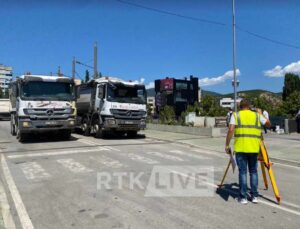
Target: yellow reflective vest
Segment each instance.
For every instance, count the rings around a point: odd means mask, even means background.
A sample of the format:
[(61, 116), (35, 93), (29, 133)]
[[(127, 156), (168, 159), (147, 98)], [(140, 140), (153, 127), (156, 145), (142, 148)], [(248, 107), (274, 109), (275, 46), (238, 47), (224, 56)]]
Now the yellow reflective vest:
[(241, 110), (241, 111), (233, 113), (235, 120), (235, 130), (234, 134), (235, 138), (234, 145), (234, 151), (237, 153), (260, 153), (261, 131), (260, 115), (256, 112), (254, 112), (250, 110)]

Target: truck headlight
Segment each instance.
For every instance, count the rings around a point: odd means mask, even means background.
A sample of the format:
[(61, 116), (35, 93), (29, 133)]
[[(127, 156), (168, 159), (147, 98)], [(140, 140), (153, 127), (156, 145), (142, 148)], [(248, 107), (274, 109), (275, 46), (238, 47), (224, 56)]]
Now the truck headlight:
[(113, 119), (108, 119), (107, 122), (109, 125), (115, 125), (116, 123), (117, 122)]
[(23, 127), (30, 127), (31, 126), (31, 122), (28, 122), (26, 121), (22, 123)]
[(69, 125), (71, 126), (75, 125), (75, 121), (74, 120), (70, 120), (72, 121), (69, 121)]
[(140, 125), (146, 125), (146, 124), (145, 120), (141, 120)]

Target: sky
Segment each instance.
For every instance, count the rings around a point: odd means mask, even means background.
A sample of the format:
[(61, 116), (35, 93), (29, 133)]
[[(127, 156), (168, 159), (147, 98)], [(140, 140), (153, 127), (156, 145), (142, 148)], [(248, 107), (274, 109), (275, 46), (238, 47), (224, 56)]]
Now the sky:
[[(22, 74), (29, 71), (33, 74), (48, 74), (57, 72), (58, 66), (65, 75), (71, 76), (73, 55), (82, 63), (93, 66), (93, 45), (96, 41), (98, 45), (98, 69), (104, 76), (113, 76), (128, 80), (138, 80), (145, 83), (149, 87), (153, 86), (153, 80), (168, 77), (183, 78), (192, 75), (199, 78), (200, 87), (205, 90), (209, 90), (221, 93), (228, 93), (233, 91), (231, 83), (233, 73), (232, 28), (232, 7), (231, 0), (166, 0), (162, 1), (154, 0), (59, 0), (45, 1), (29, 0), (0, 0), (0, 19), (1, 23), (0, 46), (0, 63), (13, 67), (15, 76)], [(285, 72), (300, 73), (300, 32), (299, 28), (300, 20), (300, 2), (296, 0), (270, 0), (258, 1), (236, 0), (236, 62), (238, 78), (240, 85), (237, 90), (264, 89), (279, 93), (282, 89)], [(80, 65), (76, 65), (77, 76), (84, 78), (86, 67)], [(250, 34), (245, 31), (265, 37), (269, 40), (259, 38)], [(270, 40), (278, 41), (276, 44)]]

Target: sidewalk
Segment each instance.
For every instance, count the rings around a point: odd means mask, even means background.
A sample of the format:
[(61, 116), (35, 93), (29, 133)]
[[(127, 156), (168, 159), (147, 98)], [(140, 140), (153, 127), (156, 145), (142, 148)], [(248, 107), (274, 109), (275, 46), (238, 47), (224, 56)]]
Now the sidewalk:
[[(274, 161), (282, 162), (295, 165), (300, 166), (300, 134), (282, 135), (272, 134), (268, 134), (264, 136), (265, 138), (265, 142), (270, 158)], [(222, 136), (217, 138), (206, 137), (186, 134), (167, 132), (152, 130), (145, 130), (144, 133), (148, 137), (156, 138), (158, 139), (177, 142), (191, 145), (205, 149), (212, 150), (222, 153), (224, 153), (226, 135), (224, 130)]]

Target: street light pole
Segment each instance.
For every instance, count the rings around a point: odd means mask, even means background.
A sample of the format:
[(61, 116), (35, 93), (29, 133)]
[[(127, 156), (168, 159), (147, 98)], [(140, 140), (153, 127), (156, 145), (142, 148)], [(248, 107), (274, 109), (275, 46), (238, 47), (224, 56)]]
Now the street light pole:
[(93, 76), (94, 79), (98, 78), (97, 63), (97, 42), (95, 42), (94, 45), (94, 78)]
[(237, 112), (237, 84), (236, 67), (236, 31), (235, 14), (235, 0), (232, 0), (232, 14), (233, 32), (233, 73), (234, 77), (233, 81), (234, 93), (234, 111)]
[(75, 75), (76, 69), (75, 70), (76, 66), (76, 61), (75, 57), (73, 57), (72, 66), (72, 78), (75, 79)]

